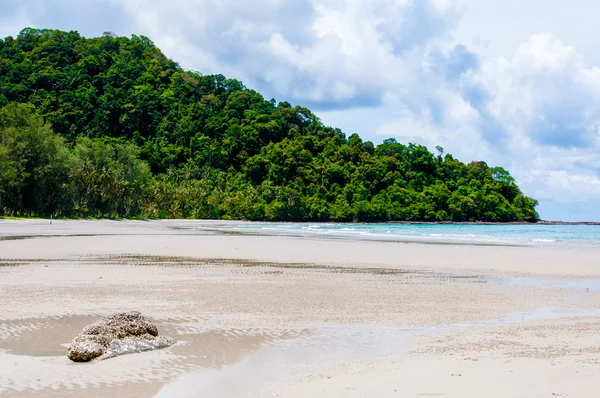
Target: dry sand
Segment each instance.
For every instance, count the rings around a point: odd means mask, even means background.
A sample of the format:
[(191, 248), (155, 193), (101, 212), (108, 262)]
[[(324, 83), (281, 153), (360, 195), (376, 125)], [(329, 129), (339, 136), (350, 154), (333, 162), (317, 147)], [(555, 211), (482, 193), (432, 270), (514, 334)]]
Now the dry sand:
[[(158, 396), (355, 397), (392, 397), (432, 396), (455, 397), (597, 397), (600, 355), (600, 252), (589, 249), (446, 245), (221, 234), (193, 229), (196, 225), (212, 226), (215, 222), (166, 221), (56, 221), (50, 226), (47, 220), (0, 221), (0, 396), (33, 396)], [(103, 315), (126, 310), (139, 310), (157, 323), (160, 333), (177, 338), (179, 345), (165, 350), (120, 357), (92, 364), (72, 364), (66, 359), (64, 346), (82, 327)]]

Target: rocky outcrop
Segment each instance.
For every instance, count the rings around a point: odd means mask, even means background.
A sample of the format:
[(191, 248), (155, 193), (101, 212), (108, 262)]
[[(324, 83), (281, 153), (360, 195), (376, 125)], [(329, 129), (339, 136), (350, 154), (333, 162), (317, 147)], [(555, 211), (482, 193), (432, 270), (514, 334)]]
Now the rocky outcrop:
[(68, 358), (76, 362), (86, 362), (96, 359), (100, 360), (122, 355), (165, 348), (174, 344), (176, 340), (163, 336), (158, 336), (158, 331), (155, 325), (147, 318), (136, 312), (121, 313), (110, 316), (103, 320), (86, 326), (79, 335), (72, 340), (68, 350)]

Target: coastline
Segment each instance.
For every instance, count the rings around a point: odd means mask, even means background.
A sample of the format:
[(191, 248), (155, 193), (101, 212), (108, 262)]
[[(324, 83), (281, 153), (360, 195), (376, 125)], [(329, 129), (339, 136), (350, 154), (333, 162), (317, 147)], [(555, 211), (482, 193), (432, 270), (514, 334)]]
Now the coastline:
[[(107, 233), (91, 229), (84, 233), (78, 233), (77, 236), (90, 236), (131, 234), (130, 225), (149, 224), (160, 225), (176, 230), (185, 231), (189, 234), (200, 234), (205, 233), (236, 236), (262, 236), (341, 240), (352, 240), (409, 244), (465, 246), (514, 247), (533, 247), (549, 249), (561, 248), (568, 249), (600, 250), (600, 229), (579, 233), (584, 240), (572, 239), (568, 241), (557, 240), (564, 232), (566, 237), (574, 232), (560, 229), (543, 230), (536, 227), (599, 227), (600, 223), (594, 222), (565, 222), (543, 221), (536, 223), (509, 222), (505, 223), (469, 222), (397, 222), (375, 223), (313, 222), (288, 222), (220, 220), (168, 219), (157, 220), (141, 219), (130, 220), (126, 219), (54, 219), (52, 223), (91, 224), (100, 225), (110, 223), (114, 226), (127, 225), (129, 227), (112, 229)], [(6, 234), (0, 233), (0, 240), (14, 240), (41, 237), (63, 236), (58, 228), (54, 228), (55, 233), (46, 232), (31, 234), (14, 232)], [(31, 224), (41, 225), (50, 224), (49, 220), (32, 218), (22, 219), (0, 219), (0, 225)], [(449, 228), (454, 227), (475, 227), (471, 230), (446, 230), (430, 231), (429, 227)], [(555, 236), (539, 236), (535, 240), (533, 235), (527, 241), (527, 233), (535, 234), (536, 232)], [(383, 233), (375, 229), (387, 226), (395, 229)], [(418, 229), (412, 231), (404, 229), (412, 226)], [(508, 229), (522, 226), (527, 229)], [(523, 237), (514, 235), (523, 233)], [(413, 233), (420, 230), (420, 234)], [(347, 232), (352, 230), (356, 233)]]
[[(0, 367), (10, 371), (0, 375), (0, 393), (7, 396), (104, 396), (108, 394), (123, 396), (247, 396), (234, 389), (234, 383), (261, 397), (343, 396), (347, 397), (439, 395), (461, 397), (567, 394), (571, 396), (592, 396), (600, 361), (600, 316), (600, 274), (597, 251), (578, 248), (553, 248), (400, 243), (353, 239), (224, 234), (192, 229), (199, 221), (56, 221), (52, 226), (39, 220), (0, 222), (0, 237), (28, 236), (18, 240), (0, 240)], [(174, 336), (180, 343), (172, 349), (120, 357), (99, 363), (73, 367), (60, 353), (63, 345), (85, 325), (103, 314), (136, 309), (156, 320), (162, 334)], [(497, 385), (500, 378), (515, 382)], [(221, 221), (202, 222), (209, 227)]]
[[(192, 222), (191, 226), (178, 228), (193, 228), (197, 230), (232, 235), (261, 236), (284, 236), (302, 238), (309, 238), (374, 241), (396, 243), (489, 246), (524, 247), (600, 249), (600, 229), (585, 237), (592, 240), (576, 240), (566, 241), (554, 240), (564, 233), (568, 235), (573, 231), (544, 231), (544, 233), (558, 235), (551, 238), (540, 236), (536, 240), (532, 237), (528, 240), (527, 232), (541, 231), (538, 227), (564, 227), (584, 225), (592, 227), (596, 224), (530, 224), (532, 229), (506, 230), (514, 226), (521, 227), (527, 224), (515, 223), (511, 224), (483, 223), (359, 223), (350, 224), (344, 223), (287, 223), (240, 221), (220, 221), (216, 220), (209, 223), (201, 222)], [(463, 229), (454, 231), (445, 228), (458, 227), (473, 227), (468, 232)], [(392, 227), (399, 226), (393, 231), (382, 228), (388, 226)], [(430, 227), (441, 227), (437, 230), (431, 230)], [(415, 226), (416, 230), (405, 229)], [(494, 227), (496, 231), (489, 229)]]
[[(348, 221), (322, 221), (318, 220), (298, 221), (270, 221), (266, 220), (256, 221), (242, 219), (238, 220), (210, 219), (157, 219), (135, 218), (65, 218), (59, 217), (52, 220), (71, 221), (172, 221), (179, 222), (183, 221), (198, 222), (235, 222), (242, 223), (246, 222), (263, 223), (275, 222), (280, 223), (301, 223), (305, 224), (318, 223), (335, 223), (352, 225), (357, 224), (404, 224), (427, 225), (600, 225), (600, 221), (565, 221), (551, 220), (494, 222), (484, 221), (384, 221), (371, 221), (356, 222)], [(38, 217), (22, 217), (0, 216), (0, 221), (50, 220), (50, 218)]]

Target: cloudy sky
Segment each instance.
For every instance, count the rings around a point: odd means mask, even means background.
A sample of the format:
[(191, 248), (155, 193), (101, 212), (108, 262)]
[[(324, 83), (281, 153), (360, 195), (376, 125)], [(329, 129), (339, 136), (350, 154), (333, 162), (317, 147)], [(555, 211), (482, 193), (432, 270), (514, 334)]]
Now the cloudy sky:
[(16, 35), (23, 27), (55, 28), (78, 31), (87, 36), (96, 36), (110, 30), (120, 35), (144, 34), (184, 68), (237, 78), (266, 97), (308, 106), (325, 122), (378, 143), (388, 137), (425, 144), (431, 148), (440, 145), (462, 161), (483, 160), (489, 164), (505, 166), (515, 177), (525, 193), (540, 200), (539, 211), (543, 219), (600, 221), (600, 111), (600, 52), (595, 38), (600, 2), (589, 0), (329, 0), (47, 0), (0, 0), (0, 36)]

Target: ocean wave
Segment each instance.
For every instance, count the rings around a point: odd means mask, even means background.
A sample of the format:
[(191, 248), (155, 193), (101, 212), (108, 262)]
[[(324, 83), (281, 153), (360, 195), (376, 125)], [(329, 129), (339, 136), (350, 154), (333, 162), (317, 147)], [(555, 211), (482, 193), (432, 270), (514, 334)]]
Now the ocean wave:
[(213, 229), (236, 232), (261, 233), (272, 235), (294, 235), (312, 237), (318, 236), (337, 237), (351, 239), (415, 241), (424, 242), (455, 242), (463, 244), (494, 244), (560, 246), (569, 246), (600, 247), (600, 226), (567, 226), (492, 224), (477, 225), (465, 224), (357, 224), (329, 223), (318, 224), (288, 223), (245, 223), (241, 222), (236, 224), (228, 224), (217, 227), (198, 227), (202, 229)]

